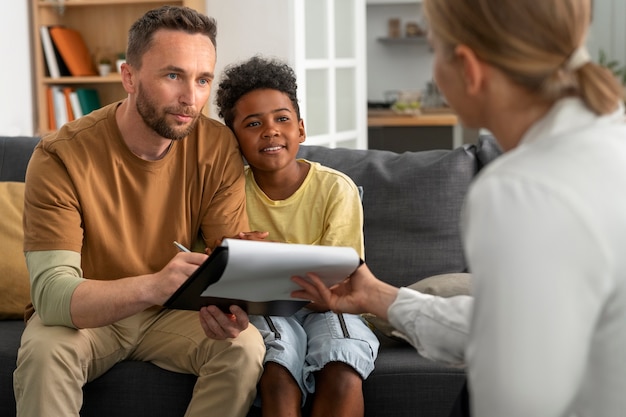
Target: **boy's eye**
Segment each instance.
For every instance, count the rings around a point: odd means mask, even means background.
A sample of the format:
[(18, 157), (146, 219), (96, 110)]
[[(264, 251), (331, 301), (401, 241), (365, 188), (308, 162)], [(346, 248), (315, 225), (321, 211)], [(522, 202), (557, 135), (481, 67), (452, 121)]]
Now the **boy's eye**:
[(250, 127), (255, 127), (260, 125), (261, 124), (257, 121), (254, 121), (249, 123), (245, 126)]
[(278, 121), (285, 122), (283, 121), (288, 121), (289, 119), (289, 117), (287, 116), (279, 116), (278, 119)]

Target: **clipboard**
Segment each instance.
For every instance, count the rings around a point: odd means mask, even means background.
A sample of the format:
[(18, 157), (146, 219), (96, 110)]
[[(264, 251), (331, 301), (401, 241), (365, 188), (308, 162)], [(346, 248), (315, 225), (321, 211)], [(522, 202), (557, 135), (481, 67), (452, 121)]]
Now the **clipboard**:
[(304, 276), (309, 272), (315, 272), (328, 287), (344, 280), (363, 263), (354, 248), (346, 247), (324, 246), (230, 239), (225, 239), (165, 303), (164, 307), (172, 309), (197, 310), (204, 306), (215, 305), (228, 314), (230, 305), (237, 305), (249, 314), (260, 315), (290, 316), (310, 302), (290, 297), (290, 292), (300, 288), (289, 279), (295, 275)]

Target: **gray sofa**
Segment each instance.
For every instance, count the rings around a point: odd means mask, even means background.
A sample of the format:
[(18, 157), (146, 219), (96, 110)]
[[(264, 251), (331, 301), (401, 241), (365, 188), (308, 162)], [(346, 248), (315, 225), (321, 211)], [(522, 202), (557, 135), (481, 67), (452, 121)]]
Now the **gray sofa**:
[[(468, 145), (452, 150), (438, 150), (398, 154), (386, 151), (335, 149), (313, 146), (301, 146), (300, 156), (342, 170), (363, 188), (365, 246), (367, 263), (377, 276), (397, 286), (408, 285), (432, 275), (467, 271), (459, 236), (459, 214), (468, 185), (477, 172), (501, 152), (491, 137), (481, 137), (476, 145)], [(365, 413), (367, 417), (400, 416), (447, 417), (465, 378), (463, 370), (444, 366), (422, 358), (411, 346), (378, 333), (381, 345), (375, 371), (364, 383)], [(118, 364), (103, 376), (85, 386), (82, 416), (182, 416), (190, 398), (195, 380), (193, 376), (169, 372), (149, 363), (127, 361)], [(12, 387), (12, 377), (23, 324), (22, 320), (2, 320), (0, 324), (0, 416), (15, 416), (15, 405)], [(26, 165), (37, 139), (30, 137), (13, 138), (3, 137), (0, 141), (0, 181), (23, 181)], [(253, 407), (249, 416), (260, 415), (259, 410)], [(215, 416), (222, 416), (217, 409)]]

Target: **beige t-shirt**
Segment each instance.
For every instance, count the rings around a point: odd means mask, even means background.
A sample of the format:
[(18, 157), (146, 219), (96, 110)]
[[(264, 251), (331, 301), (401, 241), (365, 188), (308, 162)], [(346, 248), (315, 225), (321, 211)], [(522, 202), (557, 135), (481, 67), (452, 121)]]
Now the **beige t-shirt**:
[[(115, 120), (115, 111), (119, 103), (114, 103), (79, 119), (42, 140), (36, 147), (27, 171), (24, 213), (24, 248), (25, 252), (66, 250), (79, 253), (84, 278), (107, 280), (156, 272), (164, 267), (177, 252), (172, 243), (175, 239), (189, 247), (201, 230), (208, 247), (212, 247), (217, 240), (249, 229), (245, 207), (243, 164), (236, 140), (229, 129), (218, 122), (202, 116), (193, 132), (185, 139), (173, 142), (171, 149), (160, 161), (146, 161), (133, 154), (124, 143)], [(64, 298), (52, 290), (42, 301)]]

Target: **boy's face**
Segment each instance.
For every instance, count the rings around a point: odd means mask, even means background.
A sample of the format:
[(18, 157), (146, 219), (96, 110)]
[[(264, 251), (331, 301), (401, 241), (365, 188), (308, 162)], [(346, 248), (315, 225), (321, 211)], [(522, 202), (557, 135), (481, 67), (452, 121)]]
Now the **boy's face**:
[(300, 145), (305, 139), (304, 123), (298, 117), (290, 99), (286, 94), (280, 91), (271, 89), (258, 89), (250, 92), (242, 96), (235, 105), (235, 116), (233, 122), (233, 129), (245, 158), (255, 171), (276, 171), (296, 163), (296, 155)]

